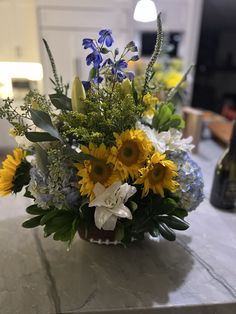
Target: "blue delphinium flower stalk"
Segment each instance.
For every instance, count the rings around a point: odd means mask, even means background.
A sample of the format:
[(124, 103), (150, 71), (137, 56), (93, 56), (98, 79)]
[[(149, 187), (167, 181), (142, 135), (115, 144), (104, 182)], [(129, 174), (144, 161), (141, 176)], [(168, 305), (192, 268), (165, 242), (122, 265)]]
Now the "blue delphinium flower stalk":
[(178, 176), (177, 178), (179, 185), (177, 189), (177, 193), (180, 199), (179, 202), (180, 207), (184, 208), (188, 211), (191, 211), (197, 208), (199, 204), (203, 201), (204, 197), (203, 188), (204, 186), (202, 174), (200, 168), (197, 163), (193, 161), (188, 153), (184, 152), (176, 151), (178, 152), (172, 152), (168, 157), (174, 161), (177, 166), (178, 170)]
[(104, 42), (107, 47), (111, 47), (113, 42), (114, 42), (112, 35), (112, 31), (109, 29), (104, 29), (99, 32), (100, 38), (99, 36), (98, 43), (100, 44), (104, 44)]

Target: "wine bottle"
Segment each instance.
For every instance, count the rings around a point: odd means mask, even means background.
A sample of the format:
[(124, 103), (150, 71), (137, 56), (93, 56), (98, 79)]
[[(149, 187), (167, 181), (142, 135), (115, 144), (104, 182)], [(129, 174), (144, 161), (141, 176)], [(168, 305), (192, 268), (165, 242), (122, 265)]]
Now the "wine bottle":
[(229, 146), (221, 158), (216, 165), (213, 183), (211, 193), (210, 199), (210, 203), (214, 206), (218, 208), (227, 209), (236, 209), (236, 119), (233, 122), (233, 128), (230, 141)]

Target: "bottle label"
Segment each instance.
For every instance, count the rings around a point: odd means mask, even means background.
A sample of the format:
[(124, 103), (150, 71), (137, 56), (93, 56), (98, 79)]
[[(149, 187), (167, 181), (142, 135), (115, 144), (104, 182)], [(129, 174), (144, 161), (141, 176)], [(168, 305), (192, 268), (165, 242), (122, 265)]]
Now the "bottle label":
[(224, 196), (225, 198), (228, 202), (232, 202), (232, 203), (236, 202), (236, 180), (230, 180), (226, 181), (224, 192)]

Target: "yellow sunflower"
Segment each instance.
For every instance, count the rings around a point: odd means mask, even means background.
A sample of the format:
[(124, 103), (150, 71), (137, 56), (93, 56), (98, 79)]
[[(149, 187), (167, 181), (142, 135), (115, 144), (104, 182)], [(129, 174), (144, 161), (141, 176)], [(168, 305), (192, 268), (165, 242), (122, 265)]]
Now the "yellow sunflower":
[(135, 184), (142, 184), (144, 185), (142, 193), (142, 198), (148, 195), (150, 188), (155, 194), (159, 194), (162, 197), (164, 197), (164, 189), (167, 189), (174, 193), (178, 184), (173, 178), (177, 175), (177, 168), (173, 161), (165, 159), (167, 155), (157, 152), (156, 151), (148, 162), (147, 167), (140, 169), (140, 176), (135, 182)]
[(98, 182), (102, 184), (103, 186), (107, 187), (116, 181), (118, 181), (121, 179), (118, 171), (115, 171), (113, 165), (107, 163), (108, 158), (109, 154), (109, 151), (103, 143), (97, 148), (93, 143), (89, 143), (89, 147), (81, 146), (82, 153), (88, 154), (96, 158), (95, 160), (86, 160), (83, 164), (79, 163), (75, 164), (76, 168), (79, 170), (77, 175), (82, 178), (79, 182), (81, 186), (80, 189), (81, 195), (87, 195), (91, 201), (94, 197), (93, 189), (95, 184)]
[(5, 196), (9, 194), (13, 191), (14, 185), (14, 179), (16, 172), (17, 168), (21, 165), (22, 161), (25, 159), (25, 155), (24, 151), (20, 148), (16, 148), (13, 152), (13, 155), (7, 155), (7, 158), (2, 163), (2, 169), (0, 169), (0, 196)]
[(153, 148), (152, 143), (148, 139), (146, 135), (142, 130), (136, 129), (131, 129), (124, 132), (120, 134), (114, 133), (114, 136), (116, 140), (116, 146), (111, 147), (111, 152), (108, 161), (114, 165), (115, 170), (119, 170), (122, 180), (126, 180), (130, 174), (132, 180), (138, 176), (140, 167), (143, 167), (144, 163), (148, 156), (151, 152)]
[(144, 115), (149, 116), (153, 116), (154, 113), (156, 109), (156, 106), (159, 102), (158, 98), (153, 96), (149, 93), (148, 92), (145, 96), (144, 94), (143, 101), (144, 105), (146, 106), (146, 110), (144, 111)]

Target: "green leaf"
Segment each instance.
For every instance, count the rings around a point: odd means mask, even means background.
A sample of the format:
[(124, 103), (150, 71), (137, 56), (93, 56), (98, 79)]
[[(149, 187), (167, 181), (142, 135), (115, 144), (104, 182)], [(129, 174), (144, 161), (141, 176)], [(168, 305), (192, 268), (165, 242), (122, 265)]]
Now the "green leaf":
[(99, 51), (103, 54), (106, 54), (110, 52), (111, 51), (104, 47)]
[(53, 218), (57, 215), (58, 215), (58, 210), (53, 210), (49, 211), (46, 215), (43, 216), (40, 222), (40, 225), (42, 225), (46, 224), (49, 220)]
[(188, 216), (188, 212), (184, 209), (179, 208), (177, 209), (172, 213), (173, 215), (178, 217), (183, 218), (187, 216)]
[(26, 132), (25, 135), (28, 140), (32, 142), (39, 142), (54, 141), (58, 139), (52, 136), (48, 133), (44, 132)]
[(119, 224), (119, 226), (118, 224), (115, 230), (115, 240), (119, 241), (123, 240), (125, 234), (124, 230), (124, 226), (123, 224)]
[(91, 70), (89, 72), (89, 78), (90, 80), (94, 79), (97, 74), (97, 72), (95, 68), (91, 68)]
[(48, 164), (48, 159), (46, 151), (38, 144), (36, 142), (35, 146), (36, 160), (37, 165), (41, 171), (45, 174), (49, 173), (48, 172), (47, 166)]
[(185, 221), (178, 217), (174, 216), (162, 216), (161, 218), (160, 216), (160, 221), (164, 222), (168, 227), (178, 230), (187, 230), (189, 228), (189, 224)]
[(36, 204), (32, 205), (31, 205), (26, 208), (26, 212), (32, 215), (44, 215), (49, 211), (45, 210), (44, 210), (36, 205)]
[(172, 116), (170, 120), (170, 128), (174, 128), (179, 129), (181, 125), (182, 126), (183, 125), (182, 121), (183, 121), (182, 117), (176, 114), (172, 115)]
[(42, 215), (38, 216), (37, 216), (26, 221), (21, 225), (25, 228), (33, 228), (40, 225), (40, 221), (42, 217)]
[(174, 241), (176, 239), (176, 235), (174, 231), (168, 227), (165, 223), (159, 223), (158, 226), (159, 231), (162, 236), (166, 239), (170, 241)]
[(59, 139), (61, 142), (62, 140), (62, 139), (60, 135), (56, 129), (54, 127), (51, 120), (50, 116), (46, 113), (45, 112), (33, 109), (30, 109), (31, 117), (35, 125), (43, 130), (47, 132), (53, 137)]
[(71, 99), (66, 96), (62, 94), (50, 94), (49, 97), (53, 105), (58, 109), (71, 111), (72, 109)]

